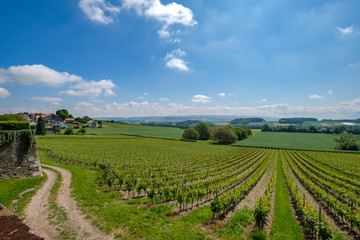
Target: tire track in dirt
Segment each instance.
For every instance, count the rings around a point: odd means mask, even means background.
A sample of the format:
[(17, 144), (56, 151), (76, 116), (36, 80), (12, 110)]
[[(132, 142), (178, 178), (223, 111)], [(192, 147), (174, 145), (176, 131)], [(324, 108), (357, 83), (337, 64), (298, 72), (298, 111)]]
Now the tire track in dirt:
[(49, 224), (48, 215), (49, 217), (49, 202), (50, 192), (54, 184), (56, 179), (56, 175), (53, 171), (42, 169), (42, 171), (46, 173), (48, 177), (46, 181), (36, 194), (31, 200), (24, 210), (26, 217), (25, 223), (32, 229), (40, 236), (46, 239), (55, 239), (58, 234), (54, 226)]
[(76, 234), (76, 239), (84, 239), (89, 240), (102, 239), (106, 240), (109, 239), (113, 239), (113, 237), (103, 232), (91, 223), (91, 220), (87, 219), (77, 206), (75, 200), (71, 196), (71, 192), (72, 190), (70, 186), (71, 185), (72, 177), (71, 173), (67, 170), (61, 168), (48, 165), (43, 165), (56, 171), (60, 172), (62, 176), (62, 181), (61, 186), (57, 195), (56, 204), (65, 208), (68, 219), (65, 224), (69, 227), (70, 230)]

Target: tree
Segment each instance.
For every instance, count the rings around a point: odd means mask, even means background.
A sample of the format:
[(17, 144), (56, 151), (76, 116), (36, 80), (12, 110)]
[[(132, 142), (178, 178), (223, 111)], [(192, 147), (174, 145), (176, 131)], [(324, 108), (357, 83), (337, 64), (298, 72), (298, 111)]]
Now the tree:
[(68, 110), (64, 109), (60, 109), (62, 110), (58, 110), (56, 111), (56, 115), (57, 115), (64, 119), (68, 118), (69, 116)]
[(262, 131), (265, 132), (270, 132), (272, 130), (269, 126), (268, 124), (264, 124), (262, 128)]
[(345, 132), (346, 131), (346, 127), (344, 126), (337, 126), (334, 130), (334, 132), (335, 134), (339, 134)]
[(359, 144), (357, 144), (356, 140), (353, 136), (353, 135), (346, 132), (342, 133), (341, 132), (340, 136), (334, 139), (336, 143), (335, 149), (343, 150), (347, 150), (358, 151), (359, 149)]
[(5, 115), (0, 115), (0, 121), (25, 121), (25, 118), (19, 114), (3, 114)]
[(242, 140), (248, 138), (251, 134), (252, 136), (252, 133), (250, 129), (244, 126), (240, 126), (242, 127), (236, 127), (234, 128), (234, 132), (235, 132), (238, 138), (238, 140)]
[(236, 141), (238, 138), (236, 133), (230, 129), (225, 127), (219, 127), (214, 129), (211, 135), (211, 139), (214, 141), (216, 141), (220, 144), (230, 144), (236, 142)]
[(82, 128), (78, 130), (77, 134), (85, 134), (87, 132), (86, 128)]
[(201, 123), (196, 124), (194, 128), (199, 132), (200, 136), (199, 140), (206, 140), (210, 139), (212, 130), (208, 124), (204, 122), (199, 122)]
[(102, 128), (103, 121), (101, 120), (96, 121), (98, 122), (99, 128)]
[(198, 140), (200, 137), (200, 135), (198, 131), (194, 128), (187, 128), (186, 130), (185, 128), (183, 135), (181, 136), (185, 139), (194, 140)]
[(316, 127), (311, 125), (309, 128), (309, 132), (312, 133), (317, 133), (318, 131)]
[(36, 134), (39, 135), (44, 135), (46, 134), (45, 121), (41, 116), (38, 119), (36, 127)]

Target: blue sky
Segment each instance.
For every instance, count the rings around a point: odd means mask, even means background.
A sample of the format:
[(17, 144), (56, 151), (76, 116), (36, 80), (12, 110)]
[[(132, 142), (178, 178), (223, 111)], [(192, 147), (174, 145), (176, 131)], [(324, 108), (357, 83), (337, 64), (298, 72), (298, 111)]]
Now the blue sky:
[(12, 0), (0, 2), (0, 113), (33, 112), (53, 112), (64, 107), (77, 116), (87, 115), (97, 117), (200, 115), (227, 115), (273, 117), (290, 117), (303, 116), (323, 118), (360, 118), (360, 0), (328, 1), (244, 0), (210, 1), (200, 0), (167, 1), (163, 0), (40, 0), (36, 1)]

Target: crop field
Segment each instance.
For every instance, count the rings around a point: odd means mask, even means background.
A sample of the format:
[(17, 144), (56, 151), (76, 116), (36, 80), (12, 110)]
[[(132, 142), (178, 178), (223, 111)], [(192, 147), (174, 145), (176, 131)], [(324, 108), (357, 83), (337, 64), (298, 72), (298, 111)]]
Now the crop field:
[[(119, 239), (253, 239), (267, 236), (273, 239), (332, 239), (358, 239), (360, 228), (360, 172), (360, 155), (339, 153), (224, 146), (201, 141), (195, 142), (187, 142), (122, 135), (87, 135), (83, 136), (46, 136), (36, 138), (42, 162), (62, 167), (71, 171), (74, 176), (74, 195), (85, 213), (102, 229), (109, 233), (115, 233)], [(322, 212), (320, 217), (318, 202), (322, 204)]]
[[(314, 134), (310, 133), (299, 133), (277, 132), (259, 132), (259, 133), (245, 140), (236, 142), (234, 145), (240, 146), (259, 147), (281, 148), (290, 149), (309, 150), (332, 151), (337, 151), (334, 149), (335, 145), (334, 138), (338, 135), (328, 134), (322, 134), (318, 133)], [(355, 135), (355, 136), (359, 142), (359, 135)]]
[(87, 134), (94, 134), (98, 135), (109, 134), (122, 134), (138, 136), (152, 137), (170, 139), (182, 139), (183, 129), (167, 127), (162, 127), (142, 126), (113, 124), (107, 125), (105, 124), (103, 128), (87, 128)]

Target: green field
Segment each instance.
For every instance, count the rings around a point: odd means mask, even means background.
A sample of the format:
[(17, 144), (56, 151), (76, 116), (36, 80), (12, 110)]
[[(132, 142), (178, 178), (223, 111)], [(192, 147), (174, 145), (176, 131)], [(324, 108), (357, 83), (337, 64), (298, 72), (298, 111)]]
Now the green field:
[(122, 134), (138, 136), (142, 136), (159, 138), (172, 139), (181, 139), (184, 129), (165, 127), (140, 126), (136, 126), (132, 125), (133, 126), (126, 125), (112, 124), (111, 127), (106, 126), (105, 124), (103, 128), (87, 128), (87, 134), (95, 134), (99, 135), (104, 134)]
[[(337, 135), (327, 134), (323, 134), (315, 133), (317, 134), (305, 133), (298, 133), (276, 132), (261, 132), (245, 140), (236, 142), (234, 145), (239, 146), (264, 147), (274, 148), (295, 149), (309, 150), (332, 151), (336, 151), (334, 148), (335, 144), (334, 139)], [(359, 136), (355, 137), (359, 140)]]

